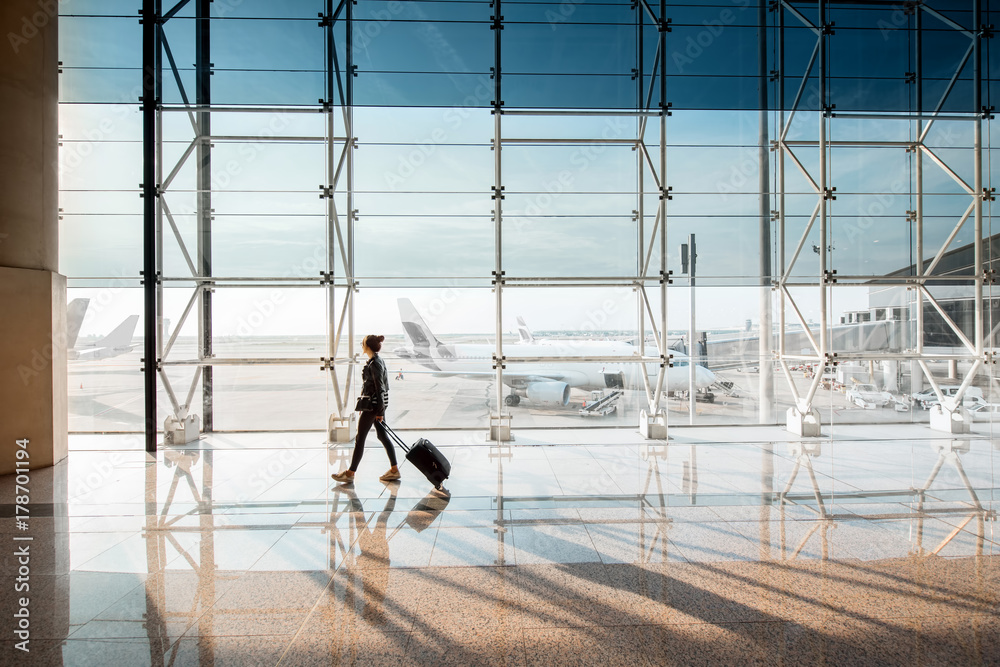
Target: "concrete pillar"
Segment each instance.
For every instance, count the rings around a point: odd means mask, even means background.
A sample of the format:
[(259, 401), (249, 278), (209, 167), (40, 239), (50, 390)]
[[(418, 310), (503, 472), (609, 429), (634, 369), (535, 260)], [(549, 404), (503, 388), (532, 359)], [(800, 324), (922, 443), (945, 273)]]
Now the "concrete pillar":
[(0, 7), (0, 138), (0, 323), (0, 474), (13, 472), (18, 440), (29, 440), (28, 453), (31, 469), (50, 466), (67, 456), (67, 424), (66, 279), (58, 273), (58, 3), (54, 0), (4, 0)]

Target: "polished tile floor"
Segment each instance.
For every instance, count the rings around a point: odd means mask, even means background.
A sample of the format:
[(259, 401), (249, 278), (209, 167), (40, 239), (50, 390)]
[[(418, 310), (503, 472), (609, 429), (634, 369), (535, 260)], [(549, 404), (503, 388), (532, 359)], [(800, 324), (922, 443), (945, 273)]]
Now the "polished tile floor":
[[(350, 448), (325, 446), (321, 434), (219, 434), (147, 457), (135, 436), (73, 436), (70, 457), (55, 467), (30, 473), (30, 516), (14, 516), (14, 476), (0, 477), (3, 586), (0, 615), (9, 626), (0, 640), (0, 665), (601, 665), (1000, 664), (1000, 539), (995, 518), (1000, 495), (1000, 444), (986, 432), (948, 439), (917, 424), (894, 427), (840, 427), (826, 437), (799, 442), (778, 428), (672, 428), (670, 442), (644, 442), (628, 428), (517, 432), (515, 442), (499, 447), (470, 432), (430, 433), (455, 466), (445, 492), (437, 492), (406, 462), (399, 485), (378, 482), (387, 460), (373, 437), (354, 487), (336, 486), (328, 476), (343, 467)], [(17, 649), (17, 614), (28, 609), (29, 654)], [(30, 556), (26, 576), (15, 552), (27, 544)], [(31, 592), (12, 594), (21, 576)]]

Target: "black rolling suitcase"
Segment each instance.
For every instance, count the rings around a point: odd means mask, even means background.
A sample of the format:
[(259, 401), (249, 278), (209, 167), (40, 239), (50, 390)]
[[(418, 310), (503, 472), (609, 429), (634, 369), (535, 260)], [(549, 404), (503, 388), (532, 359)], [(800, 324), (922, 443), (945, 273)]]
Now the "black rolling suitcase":
[(443, 481), (449, 477), (451, 468), (450, 464), (444, 456), (428, 439), (420, 438), (410, 447), (383, 421), (384, 426), (391, 437), (405, 453), (406, 459), (412, 463), (436, 488), (441, 489)]

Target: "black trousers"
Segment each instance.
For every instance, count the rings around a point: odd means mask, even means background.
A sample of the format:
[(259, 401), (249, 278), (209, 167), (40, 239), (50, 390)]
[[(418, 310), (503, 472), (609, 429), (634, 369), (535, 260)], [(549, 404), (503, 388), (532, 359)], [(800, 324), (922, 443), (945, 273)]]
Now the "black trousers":
[(359, 416), (356, 440), (350, 470), (356, 472), (364, 453), (365, 443), (368, 433), (373, 425), (375, 426), (377, 437), (384, 447), (392, 467), (397, 465), (394, 446), (385, 428), (381, 422), (376, 421), (376, 414), (372, 411), (362, 411)]

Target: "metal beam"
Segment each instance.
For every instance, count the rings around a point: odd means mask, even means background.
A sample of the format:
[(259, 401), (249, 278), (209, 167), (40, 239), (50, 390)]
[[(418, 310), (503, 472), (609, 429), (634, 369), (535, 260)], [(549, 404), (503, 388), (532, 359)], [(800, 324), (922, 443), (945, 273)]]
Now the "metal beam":
[(769, 424), (774, 421), (775, 394), (774, 389), (774, 368), (771, 359), (772, 317), (771, 294), (772, 270), (770, 174), (768, 118), (769, 110), (767, 54), (767, 8), (764, 2), (760, 2), (758, 8), (758, 78), (759, 82), (758, 155), (758, 175), (759, 205), (758, 209), (759, 263), (760, 278), (758, 352), (759, 372), (758, 423)]
[(143, 67), (142, 90), (143, 164), (143, 240), (144, 352), (145, 452), (155, 453), (157, 449), (156, 379), (157, 365), (157, 281), (156, 248), (157, 193), (156, 182), (157, 109), (159, 101), (156, 97), (160, 75), (157, 65), (157, 19), (158, 3), (154, 0), (142, 0), (142, 41)]
[(163, 15), (162, 21), (165, 22), (173, 17), (191, 1), (189, 0), (180, 0), (173, 8)]
[(961, 60), (934, 110), (931, 115), (931, 119), (924, 128), (919, 137), (920, 142), (924, 141), (934, 122), (934, 117), (936, 117), (944, 105), (954, 86), (957, 80), (973, 52), (975, 51), (978, 40), (973, 38), (972, 42)]
[[(970, 31), (966, 28), (927, 5), (925, 2), (922, 1), (917, 3), (917, 7), (924, 12), (940, 20), (941, 22), (970, 37), (974, 37), (975, 33)], [(978, 23), (978, 17), (976, 20)]]
[[(211, 0), (196, 0), (195, 41), (196, 104), (204, 110), (197, 112), (198, 139), (211, 136), (211, 83), (213, 66), (211, 62)], [(197, 144), (197, 262), (198, 275), (209, 276), (213, 274), (212, 231), (212, 148), (209, 141), (199, 140)], [(199, 347), (199, 358), (209, 359), (213, 358), (213, 320), (212, 291), (203, 289), (198, 293), (200, 298), (198, 343)], [(202, 375), (202, 429), (206, 432), (214, 431), (214, 402), (213, 375), (211, 367), (206, 367)]]
[[(796, 8), (787, 0), (781, 0), (781, 4), (785, 9), (799, 20), (804, 25), (809, 28), (818, 35), (822, 34), (819, 28), (810, 21)], [(821, 6), (822, 8), (822, 0), (820, 0)]]
[(948, 248), (963, 226), (966, 221), (975, 210), (975, 202), (969, 204), (969, 206), (940, 248), (931, 263), (925, 268), (920, 267), (923, 263), (922, 258), (917, 267), (918, 271), (922, 277), (930, 277), (933, 271), (944, 255)]
[(920, 284), (919, 288), (923, 295), (938, 312), (949, 327), (969, 350), (971, 354), (975, 355), (977, 351), (976, 345), (968, 339), (964, 333), (944, 310), (937, 300), (932, 296), (926, 286)]
[[(818, 38), (806, 69), (791, 107), (790, 113), (784, 124), (779, 140), (784, 141), (790, 129), (791, 124), (806, 86), (816, 60), (822, 41)], [(784, 76), (783, 69), (779, 74), (783, 89)], [(783, 105), (780, 111), (784, 111)]]

